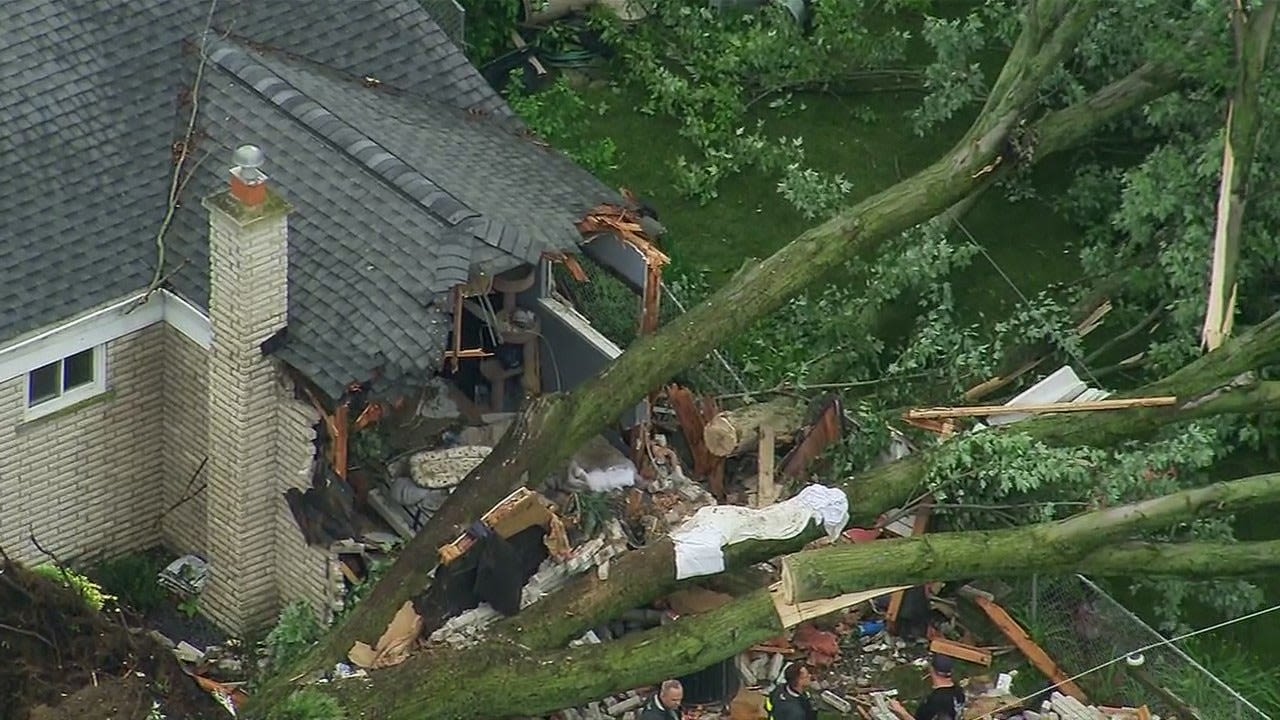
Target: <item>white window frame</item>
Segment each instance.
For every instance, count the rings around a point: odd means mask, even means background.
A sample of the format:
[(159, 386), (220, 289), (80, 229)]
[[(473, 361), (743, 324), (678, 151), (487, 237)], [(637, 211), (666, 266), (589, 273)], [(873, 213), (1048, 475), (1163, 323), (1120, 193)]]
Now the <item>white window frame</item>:
[[(98, 344), (85, 349), (93, 352), (93, 377), (92, 381), (67, 390), (63, 388), (59, 396), (31, 405), (31, 377), (34, 372), (52, 363), (47, 363), (24, 374), (23, 393), (25, 411), (23, 420), (32, 420), (52, 414), (107, 392), (106, 373), (106, 344)], [(69, 357), (79, 354), (82, 350), (51, 361), (59, 364), (59, 383), (64, 382), (65, 377), (62, 365)]]

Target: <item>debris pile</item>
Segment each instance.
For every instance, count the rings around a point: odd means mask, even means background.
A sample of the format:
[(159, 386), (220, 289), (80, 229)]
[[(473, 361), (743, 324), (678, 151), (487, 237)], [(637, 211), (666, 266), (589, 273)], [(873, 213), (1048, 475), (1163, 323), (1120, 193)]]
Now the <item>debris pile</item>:
[(90, 607), (76, 591), (30, 571), (4, 558), (0, 563), (0, 635), (7, 653), (0, 669), (0, 691), (6, 717), (31, 717), (36, 720), (78, 717), (112, 720), (133, 720), (140, 707), (144, 713), (151, 708), (170, 717), (215, 717), (224, 710), (184, 674), (171, 653), (144, 631), (126, 628), (124, 624)]

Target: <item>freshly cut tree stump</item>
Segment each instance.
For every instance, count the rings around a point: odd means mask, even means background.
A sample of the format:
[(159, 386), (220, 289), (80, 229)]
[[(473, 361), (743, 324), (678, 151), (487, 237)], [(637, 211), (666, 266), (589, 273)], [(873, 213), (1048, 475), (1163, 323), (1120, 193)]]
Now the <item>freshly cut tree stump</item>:
[(728, 457), (752, 450), (757, 446), (761, 428), (766, 426), (772, 429), (776, 437), (787, 438), (806, 424), (806, 404), (788, 398), (782, 401), (774, 401), (749, 405), (717, 414), (705, 427), (703, 436), (706, 446), (711, 453), (719, 457)]

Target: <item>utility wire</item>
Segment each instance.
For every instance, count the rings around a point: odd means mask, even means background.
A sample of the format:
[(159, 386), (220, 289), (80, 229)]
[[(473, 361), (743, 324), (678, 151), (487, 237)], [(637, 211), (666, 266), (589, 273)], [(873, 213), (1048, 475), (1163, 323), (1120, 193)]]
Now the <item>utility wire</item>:
[[(983, 256), (1021, 300), (1025, 305), (1030, 306), (1030, 301), (1004, 270), (991, 256), (986, 249), (975, 237), (961, 221), (958, 216), (951, 218), (955, 224), (967, 237), (969, 241)], [(1102, 388), (1100, 384), (1083, 359), (1070, 349), (1069, 344), (1061, 337), (1055, 337), (1058, 343), (1075, 362), (1079, 365), (1094, 387)]]
[[(1170, 638), (1162, 638), (1158, 641), (1141, 647), (1107, 661), (1049, 686), (1045, 689), (1024, 697), (991, 711), (991, 715), (1004, 710), (1013, 709), (1034, 698), (1047, 690), (1051, 690), (1106, 668), (1150, 650), (1165, 646), (1172, 646), (1176, 643), (1280, 610), (1280, 603), (1267, 608), (1242, 616), (1226, 620), (1219, 623)], [(1269, 716), (1259, 712), (1265, 720), (1271, 720)]]

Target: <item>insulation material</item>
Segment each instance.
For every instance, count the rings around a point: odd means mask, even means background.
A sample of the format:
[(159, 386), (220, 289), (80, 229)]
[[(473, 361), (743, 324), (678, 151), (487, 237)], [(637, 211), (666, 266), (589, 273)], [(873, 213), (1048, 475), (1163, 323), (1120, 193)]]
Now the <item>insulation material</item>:
[(410, 475), (415, 483), (421, 487), (435, 489), (451, 488), (457, 485), (490, 454), (492, 448), (484, 446), (460, 446), (445, 449), (420, 452), (413, 455), (409, 462)]
[(604, 492), (634, 486), (637, 474), (637, 469), (633, 462), (601, 436), (597, 436), (582, 447), (573, 457), (569, 464), (566, 487), (578, 491)]
[(720, 505), (701, 508), (670, 535), (674, 545), (677, 579), (721, 573), (725, 568), (723, 547), (748, 540), (782, 540), (798, 536), (814, 521), (820, 522), (833, 541), (843, 529), (849, 518), (847, 496), (838, 489), (816, 484), (806, 487), (797, 495), (783, 502), (759, 509), (738, 506)]

